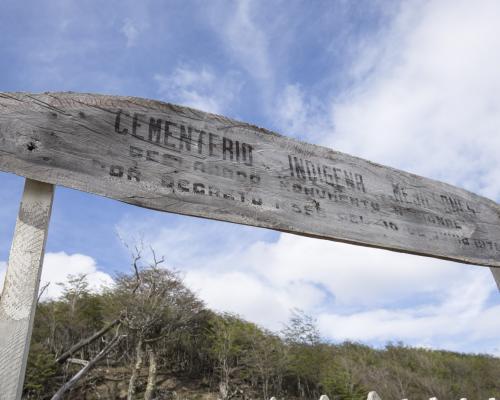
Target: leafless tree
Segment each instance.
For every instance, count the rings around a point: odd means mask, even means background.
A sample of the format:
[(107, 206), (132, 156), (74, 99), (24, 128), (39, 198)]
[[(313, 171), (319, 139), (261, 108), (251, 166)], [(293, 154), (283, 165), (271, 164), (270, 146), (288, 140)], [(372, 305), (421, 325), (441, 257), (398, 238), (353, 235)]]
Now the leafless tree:
[(153, 399), (156, 386), (156, 377), (158, 365), (158, 354), (161, 349), (178, 338), (181, 333), (188, 332), (191, 323), (203, 309), (203, 304), (184, 284), (178, 273), (162, 267), (165, 258), (157, 258), (155, 252), (151, 250), (152, 260), (144, 266), (140, 264), (142, 257), (139, 251), (134, 254), (132, 266), (135, 272), (131, 275), (121, 275), (117, 277), (115, 286), (113, 290), (113, 298), (121, 312), (121, 319), (124, 325), (130, 332), (130, 336), (135, 339), (135, 352), (131, 376), (129, 381), (128, 394), (128, 399), (133, 400), (136, 394), (138, 379), (146, 357), (149, 368), (147, 384), (144, 399), (149, 400)]

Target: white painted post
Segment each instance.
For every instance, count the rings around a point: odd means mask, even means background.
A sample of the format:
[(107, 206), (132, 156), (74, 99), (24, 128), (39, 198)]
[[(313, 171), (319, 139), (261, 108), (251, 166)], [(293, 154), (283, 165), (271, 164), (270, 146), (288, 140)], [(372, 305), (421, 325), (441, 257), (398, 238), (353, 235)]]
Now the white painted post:
[(435, 397), (431, 397), (433, 398), (429, 398), (429, 400), (439, 400)]
[(370, 391), (368, 395), (367, 400), (381, 400), (380, 396), (374, 391)]
[(321, 395), (319, 400), (329, 400), (328, 396), (326, 395)]
[(2, 294), (0, 300), (0, 400), (8, 400), (21, 399), (23, 385), (40, 281), (44, 252), (54, 193), (54, 185), (26, 179), (23, 195), (17, 220)]

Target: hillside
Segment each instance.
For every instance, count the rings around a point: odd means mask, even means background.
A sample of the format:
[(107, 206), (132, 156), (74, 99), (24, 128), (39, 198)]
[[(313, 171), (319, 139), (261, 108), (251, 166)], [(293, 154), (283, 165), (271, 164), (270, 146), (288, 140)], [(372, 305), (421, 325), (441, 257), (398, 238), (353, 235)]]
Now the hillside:
[[(224, 399), (268, 399), (272, 396), (287, 399), (318, 399), (321, 394), (327, 394), (330, 399), (365, 399), (369, 391), (376, 390), (383, 399), (417, 399), (435, 396), (439, 399), (485, 399), (500, 396), (500, 359), (485, 355), (472, 355), (412, 348), (399, 344), (388, 344), (382, 351), (355, 343), (332, 344), (321, 340), (314, 320), (297, 310), (280, 333), (269, 332), (235, 315), (218, 314), (210, 310), (187, 288), (176, 273), (160, 267), (158, 262), (143, 268), (136, 267), (132, 274), (117, 277), (115, 287), (99, 294), (89, 292), (84, 276), (73, 277), (59, 300), (39, 302), (29, 358), (24, 397), (28, 399), (50, 399), (61, 386), (101, 352), (108, 352), (61, 398), (74, 399), (189, 399), (207, 400)], [(62, 357), (74, 345), (100, 331), (94, 340)]]

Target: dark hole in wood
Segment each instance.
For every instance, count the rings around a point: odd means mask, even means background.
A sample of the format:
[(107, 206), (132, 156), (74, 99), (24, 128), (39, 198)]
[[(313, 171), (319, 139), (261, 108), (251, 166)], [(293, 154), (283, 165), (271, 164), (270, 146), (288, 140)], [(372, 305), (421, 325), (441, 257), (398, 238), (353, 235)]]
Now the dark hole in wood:
[(32, 141), (27, 144), (27, 149), (28, 151), (32, 151), (36, 149), (37, 148), (36, 144)]

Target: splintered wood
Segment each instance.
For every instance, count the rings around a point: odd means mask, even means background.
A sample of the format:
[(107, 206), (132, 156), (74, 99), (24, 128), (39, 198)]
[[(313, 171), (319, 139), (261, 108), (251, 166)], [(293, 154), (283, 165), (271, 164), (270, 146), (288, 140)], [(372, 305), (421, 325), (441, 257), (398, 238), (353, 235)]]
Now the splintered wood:
[(326, 148), (293, 140), (245, 123), (188, 108), (137, 98), (68, 93), (37, 94), (5, 93), (0, 95), (0, 169), (34, 179), (102, 195), (141, 207), (262, 227), (302, 235), (494, 267), (500, 266), (500, 207), (494, 202), (462, 189), (377, 164)]

